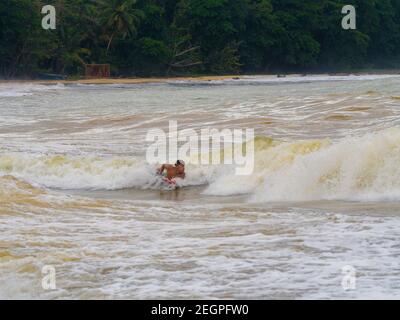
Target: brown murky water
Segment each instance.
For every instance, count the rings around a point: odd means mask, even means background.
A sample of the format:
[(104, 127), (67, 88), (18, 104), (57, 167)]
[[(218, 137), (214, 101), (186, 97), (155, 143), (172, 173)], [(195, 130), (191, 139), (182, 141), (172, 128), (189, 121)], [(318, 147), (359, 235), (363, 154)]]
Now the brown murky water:
[[(161, 298), (281, 298), (298, 299), (321, 298), (397, 298), (400, 291), (398, 260), (400, 235), (400, 127), (399, 76), (325, 77), (284, 78), (252, 77), (238, 81), (186, 82), (138, 85), (72, 85), (42, 86), (34, 84), (0, 84), (0, 298), (66, 299)], [(178, 120), (179, 129), (224, 128), (255, 128), (255, 171), (250, 177), (237, 176), (229, 165), (203, 166), (187, 163), (187, 178), (179, 190), (165, 191), (154, 188), (154, 168), (145, 162), (146, 134), (150, 128), (168, 129), (168, 120)], [(42, 288), (42, 268), (46, 265), (55, 266), (57, 289), (48, 291)], [(356, 269), (356, 289), (345, 291), (342, 286), (342, 268), (349, 265)]]

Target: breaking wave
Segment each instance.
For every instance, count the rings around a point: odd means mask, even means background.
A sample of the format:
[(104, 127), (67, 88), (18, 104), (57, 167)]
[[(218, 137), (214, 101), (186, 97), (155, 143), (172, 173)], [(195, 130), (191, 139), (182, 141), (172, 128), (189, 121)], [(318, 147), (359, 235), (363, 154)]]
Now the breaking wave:
[[(358, 200), (363, 201), (400, 200), (400, 128), (396, 127), (369, 134), (359, 137), (349, 137), (338, 140), (321, 139), (316, 140), (280, 141), (265, 137), (256, 137), (255, 142), (255, 170), (251, 176), (236, 176), (234, 166), (219, 165), (215, 166), (202, 166), (187, 164), (187, 179), (179, 182), (181, 186), (206, 185), (204, 192), (209, 195), (222, 196), (241, 194), (248, 194), (250, 201), (262, 202), (283, 201), (306, 201), (328, 199)], [(38, 155), (0, 152), (0, 176), (11, 176), (36, 186), (49, 188), (68, 189), (110, 190), (130, 188), (152, 189), (157, 187), (158, 178), (155, 174), (155, 167), (147, 164), (144, 159), (128, 157), (74, 157), (66, 155)]]
[[(92, 190), (113, 190), (130, 188), (155, 189), (159, 187), (160, 178), (156, 174), (156, 167), (146, 164), (144, 160), (130, 157), (112, 157), (108, 158), (92, 157), (80, 157), (64, 155), (37, 155), (13, 153), (0, 155), (0, 176), (9, 175), (32, 184), (36, 186), (59, 189)], [(189, 167), (190, 173), (188, 177), (184, 182), (180, 182), (181, 186), (204, 184), (210, 181), (209, 176), (209, 171), (202, 167), (192, 168)]]
[(251, 194), (250, 199), (257, 202), (288, 201), (339, 200), (354, 200), (363, 201), (400, 200), (400, 128), (393, 128), (359, 137), (348, 137), (337, 141), (321, 140), (285, 142), (276, 142), (272, 141), (264, 147), (256, 151), (255, 170), (253, 175), (246, 178), (234, 176), (226, 176), (218, 179), (209, 186), (207, 193), (224, 195), (245, 192)]

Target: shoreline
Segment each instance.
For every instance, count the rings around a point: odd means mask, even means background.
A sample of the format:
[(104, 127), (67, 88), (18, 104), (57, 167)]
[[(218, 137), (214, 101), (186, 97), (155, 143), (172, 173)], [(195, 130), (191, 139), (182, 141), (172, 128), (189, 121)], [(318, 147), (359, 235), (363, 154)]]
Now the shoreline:
[[(201, 82), (212, 81), (225, 80), (240, 79), (253, 76), (253, 75), (227, 75), (223, 76), (198, 76), (170, 77), (157, 77), (127, 78), (95, 78), (85, 79), (63, 80), (51, 80), (29, 79), (20, 80), (16, 79), (10, 80), (0, 80), (0, 84), (5, 83), (31, 83), (48, 85), (51, 84), (141, 84), (160, 83), (164, 83), (176, 81), (194, 81)], [(271, 76), (270, 74), (265, 76)]]
[(271, 74), (254, 74), (232, 75), (221, 75), (199, 76), (166, 77), (161, 77), (121, 78), (99, 78), (85, 79), (63, 80), (52, 80), (30, 79), (16, 79), (8, 80), (0, 79), (0, 84), (9, 83), (30, 83), (47, 85), (56, 84), (92, 84), (96, 85), (107, 84), (139, 84), (164, 83), (178, 81), (184, 81), (203, 82), (212, 81), (235, 80), (242, 80), (256, 77), (275, 78), (292, 78), (310, 76), (354, 76), (377, 75), (400, 75), (400, 70), (379, 70), (375, 71), (348, 72), (328, 73), (315, 73)]

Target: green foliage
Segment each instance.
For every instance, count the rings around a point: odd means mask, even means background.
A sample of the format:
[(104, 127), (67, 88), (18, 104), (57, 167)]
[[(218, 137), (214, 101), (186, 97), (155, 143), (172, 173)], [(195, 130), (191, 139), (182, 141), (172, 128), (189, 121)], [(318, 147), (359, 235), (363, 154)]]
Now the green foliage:
[[(217, 74), (247, 72), (326, 70), (400, 66), (400, 0), (86, 0), (0, 0), (0, 77), (4, 78), (33, 76), (36, 72), (50, 72), (74, 75), (83, 73), (85, 63), (111, 63), (113, 74), (117, 76), (143, 76), (192, 73), (213, 73)], [(57, 12), (57, 30), (43, 30), (41, 26), (41, 7), (46, 4), (55, 5)], [(357, 30), (345, 30), (341, 29), (342, 7), (352, 3), (357, 9)]]
[(136, 0), (102, 0), (100, 3), (100, 21), (104, 26), (104, 30), (108, 37), (108, 41), (106, 53), (107, 54), (111, 46), (111, 44), (115, 36), (120, 35), (124, 39), (129, 36), (133, 36), (137, 34), (137, 27), (144, 16), (143, 12), (140, 10), (135, 8)]
[(46, 40), (46, 36), (40, 38), (40, 32), (35, 26), (40, 24), (40, 5), (39, 1), (25, 0), (2, 0), (0, 3), (0, 74), (7, 78), (16, 76), (19, 73), (30, 74), (40, 61), (46, 54), (42, 49), (42, 45), (52, 45)]

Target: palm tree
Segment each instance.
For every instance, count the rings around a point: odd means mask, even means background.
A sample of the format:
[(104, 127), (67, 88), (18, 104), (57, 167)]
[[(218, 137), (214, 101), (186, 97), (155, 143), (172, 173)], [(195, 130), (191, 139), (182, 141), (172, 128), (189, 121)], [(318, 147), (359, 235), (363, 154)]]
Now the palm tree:
[(111, 45), (111, 44), (116, 35), (120, 35), (124, 38), (135, 35), (137, 32), (137, 28), (139, 24), (141, 19), (145, 17), (141, 10), (134, 8), (135, 3), (136, 5), (136, 0), (103, 0), (100, 2), (101, 8), (101, 16), (104, 17), (103, 23), (106, 29), (110, 33), (108, 36), (107, 55)]

